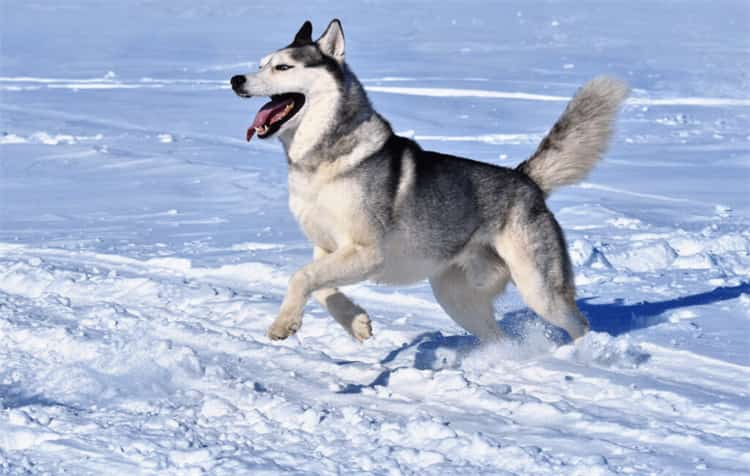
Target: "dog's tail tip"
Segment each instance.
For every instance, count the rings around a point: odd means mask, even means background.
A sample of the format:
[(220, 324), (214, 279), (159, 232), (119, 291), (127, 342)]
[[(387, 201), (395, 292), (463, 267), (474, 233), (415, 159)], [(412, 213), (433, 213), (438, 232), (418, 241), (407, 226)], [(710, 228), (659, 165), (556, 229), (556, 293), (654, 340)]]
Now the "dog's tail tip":
[(598, 76), (581, 87), (567, 106), (562, 115), (542, 141), (534, 154), (528, 159), (520, 164), (517, 169), (529, 176), (547, 195), (556, 188), (578, 182), (587, 176), (606, 149), (612, 132), (612, 123), (622, 103), (630, 92), (626, 82), (610, 76)]
[(592, 79), (588, 82), (577, 92), (576, 97), (584, 93), (588, 93), (596, 95), (600, 97), (605, 101), (612, 103), (614, 107), (618, 107), (630, 92), (630, 88), (626, 81), (616, 77), (604, 75), (600, 75)]

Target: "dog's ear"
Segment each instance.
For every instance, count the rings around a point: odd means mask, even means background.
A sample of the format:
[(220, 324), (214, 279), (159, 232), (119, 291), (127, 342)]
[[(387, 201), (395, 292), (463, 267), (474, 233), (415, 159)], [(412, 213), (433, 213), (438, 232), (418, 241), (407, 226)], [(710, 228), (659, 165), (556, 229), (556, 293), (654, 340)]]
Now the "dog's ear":
[(312, 36), (312, 31), (313, 27), (311, 22), (309, 20), (304, 22), (300, 29), (295, 36), (294, 40), (292, 44), (295, 45), (304, 45), (313, 43)]
[(333, 19), (330, 23), (325, 31), (320, 38), (316, 42), (323, 53), (334, 58), (339, 62), (344, 62), (344, 36), (342, 27), (340, 21), (337, 19)]

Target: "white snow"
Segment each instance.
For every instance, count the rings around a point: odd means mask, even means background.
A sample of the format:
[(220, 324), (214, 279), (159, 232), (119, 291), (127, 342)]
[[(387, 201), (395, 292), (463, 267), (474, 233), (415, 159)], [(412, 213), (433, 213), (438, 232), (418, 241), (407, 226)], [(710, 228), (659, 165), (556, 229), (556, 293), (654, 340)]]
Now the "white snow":
[[(750, 224), (747, 192), (750, 175), (747, 22), (750, 10), (742, 1), (662, 3), (603, 2), (502, 2), (413, 2), (316, 2), (288, 7), (265, 1), (65, 2), (4, 3), (0, 58), (0, 474), (310, 474), (731, 475), (747, 473), (750, 465)], [(444, 315), (425, 283), (395, 289), (363, 283), (345, 289), (373, 318), (374, 338), (359, 345), (313, 302), (296, 337), (272, 343), (263, 334), (276, 315), (291, 272), (310, 260), (312, 251), (287, 210), (286, 164), (277, 142), (244, 142), (244, 131), (261, 100), (240, 100), (228, 89), (229, 76), (255, 69), (261, 56), (288, 43), (303, 20), (311, 18), (318, 34), (331, 17), (343, 18), (349, 64), (363, 79), (374, 105), (402, 132), (430, 149), (510, 166), (529, 156), (578, 86), (602, 72), (627, 78), (634, 90), (620, 117), (610, 152), (588, 180), (554, 194), (548, 201), (566, 232), (582, 308), (594, 330), (574, 345), (527, 309), (513, 288), (497, 304), (497, 318), (508, 339), (482, 347)]]

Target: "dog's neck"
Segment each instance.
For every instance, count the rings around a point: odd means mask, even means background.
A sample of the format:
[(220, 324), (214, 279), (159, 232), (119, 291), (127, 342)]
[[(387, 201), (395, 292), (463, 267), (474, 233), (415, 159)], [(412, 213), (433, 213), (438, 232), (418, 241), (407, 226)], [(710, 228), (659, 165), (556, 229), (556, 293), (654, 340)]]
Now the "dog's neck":
[(322, 164), (336, 162), (345, 169), (354, 165), (381, 149), (393, 132), (389, 124), (373, 109), (361, 84), (344, 64), (344, 74), (338, 89), (326, 91), (318, 91), (308, 96), (306, 110), (297, 127), (282, 131), (279, 136), (285, 149), (290, 167), (307, 170), (315, 170)]

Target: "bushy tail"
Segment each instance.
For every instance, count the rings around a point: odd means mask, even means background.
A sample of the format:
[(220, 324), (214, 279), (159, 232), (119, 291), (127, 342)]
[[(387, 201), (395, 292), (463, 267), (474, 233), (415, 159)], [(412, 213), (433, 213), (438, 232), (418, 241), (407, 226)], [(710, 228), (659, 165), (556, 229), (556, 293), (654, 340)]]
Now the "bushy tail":
[(591, 171), (606, 149), (612, 130), (613, 120), (629, 90), (624, 82), (613, 78), (601, 76), (594, 79), (583, 86), (569, 103), (561, 116), (530, 158), (520, 164), (516, 169), (531, 177), (547, 196), (554, 189), (580, 181)]

